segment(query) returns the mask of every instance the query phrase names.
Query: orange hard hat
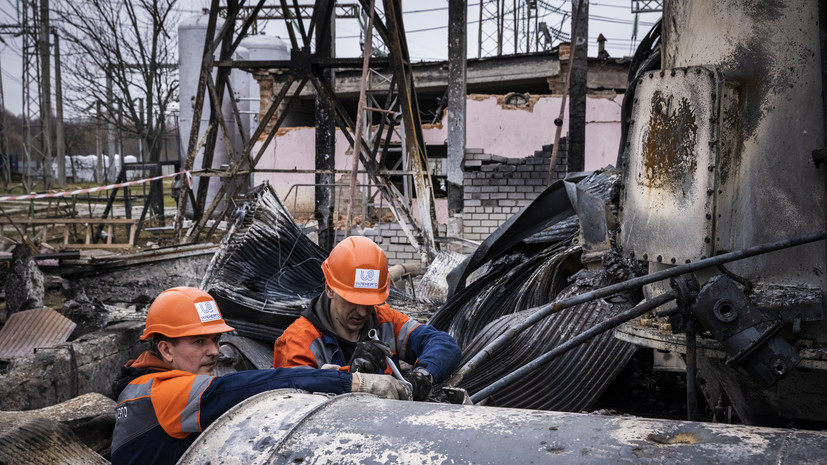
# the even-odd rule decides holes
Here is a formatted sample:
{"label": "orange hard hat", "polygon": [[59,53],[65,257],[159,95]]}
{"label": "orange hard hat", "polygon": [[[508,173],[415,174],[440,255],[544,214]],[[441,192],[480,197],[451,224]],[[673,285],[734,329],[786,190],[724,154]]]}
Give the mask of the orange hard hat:
{"label": "orange hard hat", "polygon": [[390,282],[386,255],[382,249],[370,239],[362,236],[351,236],[346,238],[333,249],[328,257],[322,264],[322,269],[328,286],[348,302],[359,305],[379,305],[386,301],[389,294]]}
{"label": "orange hard hat", "polygon": [[233,331],[234,328],[226,324],[221,315],[215,300],[205,291],[192,287],[175,287],[162,292],[154,300],[147,313],[145,330],[139,339],[145,340],[157,333],[170,338],[199,335],[206,335]]}

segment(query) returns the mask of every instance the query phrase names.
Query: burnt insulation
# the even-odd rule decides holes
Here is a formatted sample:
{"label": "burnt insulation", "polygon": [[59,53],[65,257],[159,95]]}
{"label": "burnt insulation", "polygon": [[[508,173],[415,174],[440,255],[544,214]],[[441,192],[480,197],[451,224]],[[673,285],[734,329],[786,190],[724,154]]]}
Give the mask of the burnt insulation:
{"label": "burnt insulation", "polygon": [[[579,222],[576,214],[563,215],[570,206],[567,202],[550,203],[547,196],[542,204],[529,204],[521,214],[529,218],[555,218],[554,223],[527,226],[539,231],[508,247],[497,246],[499,238],[512,242],[519,231],[500,230],[493,234],[487,249],[499,252],[487,263],[465,262],[475,268],[488,270],[454,295],[431,317],[429,323],[451,334],[463,349],[463,363],[468,361],[494,339],[533,313],[539,306],[609,285],[618,280],[617,264],[594,271],[584,270],[580,260],[582,248],[578,243]],[[496,405],[507,407],[571,411],[579,411],[590,407],[636,351],[634,346],[616,339],[608,332],[544,365],[530,376],[505,387],[489,400]],[[632,307],[639,299],[638,295],[626,294],[590,302],[547,317],[516,337],[481,366],[464,378],[460,386],[474,394],[546,352],[608,318]],[[617,172],[607,171],[592,174],[578,181],[578,187],[608,202]],[[531,209],[546,209],[545,217]]]}
{"label": "burnt insulation", "polygon": [[[239,335],[263,341],[270,344],[297,318],[310,301],[324,291],[324,276],[320,267],[328,253],[309,239],[296,223],[271,186],[267,182],[254,188],[247,196],[247,202],[238,208],[231,220],[232,225],[222,239],[219,249],[208,266],[201,287],[215,298],[224,317]],[[401,311],[413,299],[392,286],[388,303]]]}
{"label": "burnt insulation", "polygon": [[[610,330],[539,367],[534,373],[505,387],[492,396],[492,403],[497,406],[577,412],[589,408],[631,358],[636,347],[615,338]],[[627,295],[617,295],[610,299],[600,299],[577,306],[549,316],[516,337],[504,347],[500,354],[494,356],[465,378],[460,385],[472,395],[513,371],[595,325],[632,307],[636,299]],[[533,313],[533,308],[501,316],[485,326],[465,348],[463,363],[510,327],[519,323]],[[575,277],[575,282],[557,295],[558,299],[563,299],[613,284],[607,273],[602,270],[593,271],[582,270]],[[522,291],[539,283],[532,278],[521,287]],[[541,281],[548,278],[537,276]]]}

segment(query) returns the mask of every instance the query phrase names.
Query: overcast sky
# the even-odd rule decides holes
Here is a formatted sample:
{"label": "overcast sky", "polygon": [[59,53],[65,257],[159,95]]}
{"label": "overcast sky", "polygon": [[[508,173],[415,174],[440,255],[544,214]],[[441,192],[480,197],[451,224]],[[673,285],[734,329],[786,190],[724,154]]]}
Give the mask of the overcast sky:
{"label": "overcast sky", "polygon": [[[637,36],[638,40],[633,40],[634,16],[631,12],[631,0],[601,0],[589,2],[589,56],[597,56],[597,36],[602,33],[607,39],[606,48],[612,57],[631,56],[639,39],[643,37],[659,17],[659,13],[640,14]],[[409,52],[413,61],[445,60],[447,54],[447,25],[448,13],[447,0],[402,0]],[[0,43],[0,62],[5,103],[9,111],[15,114],[22,113],[22,85],[20,39],[4,34],[5,44]],[[337,55],[341,57],[359,56],[359,22],[353,19],[337,20]],[[555,11],[571,12],[571,0],[538,0],[539,11],[546,13],[539,19],[551,27],[560,28],[566,33],[570,33],[571,18]],[[468,6],[468,58],[476,58],[478,53],[478,31],[480,12],[480,0],[471,0]],[[199,14],[210,5],[211,0],[179,0],[179,9],[182,17]],[[17,24],[17,0],[0,0],[0,24]],[[272,22],[265,26],[264,33],[280,36],[288,40],[283,22]],[[484,49],[494,47],[492,40],[484,40]],[[513,44],[506,48],[505,53],[513,51]],[[301,4],[314,3],[309,0],[301,0]],[[70,0],[51,0],[53,5],[60,1]],[[339,3],[359,3],[354,0]],[[62,70],[65,75],[70,70]]]}

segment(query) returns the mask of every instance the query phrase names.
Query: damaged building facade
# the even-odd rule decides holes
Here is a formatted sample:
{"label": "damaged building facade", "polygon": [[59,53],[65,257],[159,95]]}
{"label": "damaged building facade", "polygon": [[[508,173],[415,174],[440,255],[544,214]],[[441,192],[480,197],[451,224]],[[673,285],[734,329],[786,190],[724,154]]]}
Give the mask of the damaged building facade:
{"label": "damaged building facade", "polygon": [[[499,227],[509,217],[527,205],[548,186],[549,179],[563,179],[568,171],[566,139],[561,140],[556,166],[549,170],[555,132],[554,121],[563,104],[562,89],[569,58],[569,45],[565,44],[549,52],[469,60],[467,81],[466,154],[462,163],[462,235],[454,241],[458,249],[467,252]],[[315,202],[314,161],[316,131],[313,124],[315,92],[305,89],[270,143],[264,150],[253,184],[268,180],[298,221],[312,219]],[[629,59],[606,58],[589,58],[585,160],[585,170],[594,170],[615,164],[620,136],[620,107],[627,82]],[[442,236],[447,234],[448,203],[445,185],[447,176],[447,63],[413,63],[412,68],[421,113],[432,119],[421,124],[434,186],[436,216]],[[400,226],[381,208],[386,205],[363,174],[358,179],[360,192],[354,208],[360,218],[365,214],[373,217],[360,225],[360,233],[371,237],[384,247],[392,263],[417,262],[419,258]],[[336,212],[343,219],[346,206],[350,199],[347,188],[352,157],[346,137],[337,128],[335,137],[336,197]],[[359,92],[359,74],[352,71],[338,71],[334,88],[345,105],[354,111]],[[261,88],[262,113],[283,80],[280,72],[257,71],[255,77]],[[385,96],[391,70],[379,68],[371,71],[367,86],[375,96]],[[396,134],[388,150],[397,160],[396,171],[405,172],[401,155],[401,138]],[[395,177],[404,194],[415,190],[410,174]],[[569,124],[567,107],[561,129],[565,137]],[[409,197],[415,218],[419,215],[416,202]],[[263,134],[254,150],[258,150],[265,139]],[[463,240],[471,241],[470,246],[462,247]]]}

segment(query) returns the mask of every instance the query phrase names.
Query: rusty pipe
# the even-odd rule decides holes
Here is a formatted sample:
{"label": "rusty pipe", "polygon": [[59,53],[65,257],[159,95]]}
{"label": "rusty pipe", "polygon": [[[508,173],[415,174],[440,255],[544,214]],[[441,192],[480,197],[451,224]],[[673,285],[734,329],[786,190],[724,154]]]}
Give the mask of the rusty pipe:
{"label": "rusty pipe", "polygon": [[391,400],[362,393],[334,396],[316,395],[293,390],[274,390],[252,397],[232,408],[204,430],[179,460],[178,464],[237,463],[252,465],[299,463],[330,464],[384,463],[424,465],[450,463],[498,464],[509,463],[578,464],[636,463],[725,463],[733,465],[777,465],[818,461],[823,455],[827,432],[628,417]]}

